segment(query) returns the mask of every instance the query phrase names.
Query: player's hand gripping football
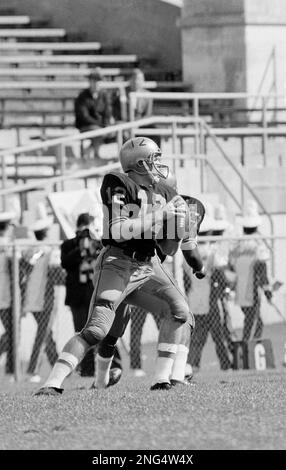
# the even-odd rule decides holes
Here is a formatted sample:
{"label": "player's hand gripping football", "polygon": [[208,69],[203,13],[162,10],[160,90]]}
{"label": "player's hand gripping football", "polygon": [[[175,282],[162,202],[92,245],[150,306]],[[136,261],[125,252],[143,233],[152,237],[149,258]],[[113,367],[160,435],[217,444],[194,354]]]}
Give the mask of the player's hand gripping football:
{"label": "player's hand gripping football", "polygon": [[176,216],[184,218],[186,216],[187,208],[186,204],[182,197],[178,195],[175,195],[163,208],[163,210],[164,218],[168,220],[169,219]]}

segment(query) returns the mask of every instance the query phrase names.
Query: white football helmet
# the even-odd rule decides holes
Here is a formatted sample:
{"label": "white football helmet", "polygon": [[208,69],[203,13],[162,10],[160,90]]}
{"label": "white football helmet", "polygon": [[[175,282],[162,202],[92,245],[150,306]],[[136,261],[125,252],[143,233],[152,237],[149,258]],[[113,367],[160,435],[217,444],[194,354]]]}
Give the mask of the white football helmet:
{"label": "white football helmet", "polygon": [[153,179],[157,177],[166,179],[168,177],[169,167],[160,163],[161,155],[162,155],[161,150],[154,141],[146,137],[138,137],[127,140],[120,150],[119,158],[123,171],[127,173],[133,171],[141,175],[152,175]]}

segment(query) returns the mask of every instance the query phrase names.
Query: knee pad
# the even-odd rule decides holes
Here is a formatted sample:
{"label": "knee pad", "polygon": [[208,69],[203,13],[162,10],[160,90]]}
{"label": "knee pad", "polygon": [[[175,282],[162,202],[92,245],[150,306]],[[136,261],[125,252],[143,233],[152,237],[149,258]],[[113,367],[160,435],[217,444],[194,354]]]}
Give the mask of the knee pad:
{"label": "knee pad", "polygon": [[181,323],[189,323],[191,327],[192,326],[194,325],[194,317],[192,313],[191,313],[187,304],[188,303],[181,303],[176,306],[177,308],[174,310],[172,310],[172,314],[175,320]]}
{"label": "knee pad", "polygon": [[115,314],[114,311],[114,304],[111,302],[103,300],[99,300],[94,302],[94,303],[90,310],[89,317],[85,326],[80,334],[83,339],[91,346],[94,346],[104,339],[110,329],[114,319]]}

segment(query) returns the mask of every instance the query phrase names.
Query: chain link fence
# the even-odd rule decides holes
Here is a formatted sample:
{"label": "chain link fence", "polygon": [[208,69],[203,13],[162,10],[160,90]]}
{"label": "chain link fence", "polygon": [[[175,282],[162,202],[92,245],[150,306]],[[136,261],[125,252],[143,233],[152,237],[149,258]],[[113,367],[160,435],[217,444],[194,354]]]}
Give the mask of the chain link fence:
{"label": "chain link fence", "polygon": [[[276,367],[282,365],[286,338],[286,292],[285,288],[286,268],[282,255],[286,248],[286,236],[274,239],[274,252],[269,249],[269,245],[263,238],[227,239],[220,237],[202,237],[199,242],[199,248],[207,269],[207,276],[203,279],[197,279],[179,251],[174,260],[164,261],[175,274],[178,282],[185,295],[196,320],[196,326],[191,342],[188,361],[195,369],[207,370],[214,367],[224,370],[241,367],[241,339],[245,344],[253,342],[271,342],[264,348],[273,355],[272,362]],[[50,370],[63,346],[74,333],[74,325],[71,311],[65,304],[65,273],[60,264],[60,244],[21,244],[1,245],[0,252],[0,368],[2,374],[12,374],[18,381],[37,374],[42,375],[44,369]],[[145,355],[149,344],[156,344],[161,318],[136,308],[132,308],[132,318],[121,343],[128,355],[127,362],[132,370],[146,370]],[[275,254],[275,273],[270,269]],[[248,368],[251,361],[248,357]]]}
{"label": "chain link fence", "polygon": [[[239,238],[209,237],[200,237],[199,249],[208,273],[204,279],[197,279],[192,270],[184,260],[182,253],[178,253],[173,261],[172,269],[179,285],[184,292],[191,310],[195,314],[196,325],[190,345],[188,360],[194,371],[215,369],[262,368],[286,365],[284,357],[286,342],[286,292],[284,284],[286,276],[286,268],[280,255],[286,247],[286,237],[275,238],[272,243],[267,238],[246,236]],[[137,308],[133,308],[130,327],[124,339],[126,344],[130,344],[130,366],[135,372],[144,369],[145,350],[144,343],[157,340],[161,319]],[[251,357],[256,354],[256,348],[259,353],[255,362]],[[275,265],[275,271],[271,268]]]}

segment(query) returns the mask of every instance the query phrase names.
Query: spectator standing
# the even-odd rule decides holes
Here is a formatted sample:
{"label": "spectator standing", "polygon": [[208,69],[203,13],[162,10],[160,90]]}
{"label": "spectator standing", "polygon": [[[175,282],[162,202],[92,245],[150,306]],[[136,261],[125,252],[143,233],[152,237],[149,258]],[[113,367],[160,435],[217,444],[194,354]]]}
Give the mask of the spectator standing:
{"label": "spectator standing", "polygon": [[[75,100],[74,111],[75,109],[75,126],[80,132],[84,132],[99,129],[108,126],[113,122],[112,107],[112,103],[110,95],[102,86],[102,82],[104,78],[102,71],[98,66],[89,76],[89,87],[86,89],[81,91]],[[88,152],[93,152],[93,158],[99,160],[100,160],[99,151],[100,146],[104,141],[103,137],[96,137],[91,139],[91,144]]]}
{"label": "spectator standing", "polygon": [[219,204],[214,207],[214,223],[212,233],[213,236],[222,237],[217,241],[211,243],[214,251],[214,270],[212,274],[211,291],[211,302],[214,309],[219,309],[220,315],[222,321],[223,335],[231,356],[233,353],[233,341],[237,340],[237,336],[232,325],[232,322],[229,307],[229,300],[233,292],[236,276],[234,272],[229,269],[229,258],[230,242],[223,239],[226,235],[230,236],[233,231],[233,226],[228,222],[226,214],[226,209],[223,204]]}
{"label": "spectator standing", "polygon": [[261,338],[263,331],[263,322],[261,316],[261,294],[264,293],[269,303],[272,298],[272,290],[269,283],[267,263],[269,259],[269,253],[263,241],[252,238],[259,235],[258,228],[262,222],[256,202],[251,199],[246,206],[242,220],[243,234],[247,238],[236,243],[232,249],[230,255],[230,263],[236,274],[236,302],[241,308],[244,315],[244,322],[242,336],[243,342],[253,338]]}
{"label": "spectator standing", "polygon": [[14,212],[1,212],[0,215],[0,319],[5,330],[0,339],[0,355],[6,352],[6,357],[5,370],[6,374],[13,374],[14,370],[13,343],[13,324],[12,305],[11,258],[11,250],[8,244],[12,242],[12,238],[9,232],[10,225],[15,216]]}
{"label": "spectator standing", "polygon": [[55,276],[52,268],[59,268],[59,259],[56,261],[55,251],[52,246],[46,244],[50,228],[53,222],[53,218],[46,215],[46,211],[44,206],[40,204],[37,207],[37,219],[31,227],[38,245],[28,249],[23,253],[22,260],[22,266],[26,275],[26,280],[24,288],[23,314],[32,313],[37,325],[37,330],[27,371],[27,373],[31,376],[30,381],[35,383],[40,382],[41,378],[39,374],[39,364],[41,349],[43,346],[51,367],[55,362],[58,355],[55,342],[53,338],[52,331],[51,318],[54,306],[54,286],[56,282]]}
{"label": "spectator standing", "polygon": [[[64,241],[61,246],[61,264],[67,273],[66,280],[66,293],[65,304],[69,306],[72,314],[75,332],[80,332],[84,327],[88,318],[89,309],[90,303],[94,288],[93,283],[93,277],[94,265],[102,247],[101,241],[95,237],[95,233],[93,227],[94,217],[87,213],[82,213],[77,217],[76,228],[76,237]],[[78,369],[81,375],[93,377],[95,373],[95,356],[97,352],[92,347],[85,356]],[[112,365],[112,369],[122,369],[121,358],[118,349],[116,348]]]}
{"label": "spectator standing", "polygon": [[188,363],[194,372],[200,369],[202,353],[204,347],[206,343],[209,331],[214,342],[221,369],[226,370],[231,367],[231,363],[225,342],[223,330],[223,326],[218,301],[222,296],[225,288],[227,284],[222,270],[216,266],[216,250],[214,244],[203,240],[203,236],[210,236],[215,226],[215,222],[213,214],[213,209],[211,205],[206,204],[206,215],[201,225],[199,235],[199,250],[206,272],[206,276],[202,279],[197,279],[185,265],[185,288],[189,302],[195,315],[196,326],[191,341],[188,358]]}
{"label": "spectator standing", "polygon": [[[76,237],[64,241],[61,246],[61,263],[67,274],[66,279],[66,293],[65,304],[69,306],[72,314],[75,332],[80,332],[87,321],[89,306],[93,291],[93,285],[92,280],[94,264],[101,248],[101,242],[93,240],[90,233],[91,225],[94,219],[89,213],[83,213],[78,216],[76,224]],[[81,364],[80,372],[82,376],[94,376],[94,363],[95,355],[94,350],[90,350],[86,355]]]}

